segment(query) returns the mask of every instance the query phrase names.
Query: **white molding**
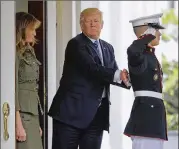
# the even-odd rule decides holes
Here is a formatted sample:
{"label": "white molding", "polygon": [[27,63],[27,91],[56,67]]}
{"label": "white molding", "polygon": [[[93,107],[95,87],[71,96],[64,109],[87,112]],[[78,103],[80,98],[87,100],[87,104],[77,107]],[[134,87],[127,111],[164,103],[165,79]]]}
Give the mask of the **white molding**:
{"label": "white molding", "polygon": [[[52,102],[52,100],[56,92],[56,77],[57,79],[56,72],[56,36],[56,1],[47,1],[47,56],[48,54],[47,59],[48,65],[47,63],[48,69],[48,82],[47,80],[48,86],[48,110]],[[52,134],[53,130],[52,125],[52,118],[48,117],[48,149],[50,149],[52,146]]]}
{"label": "white molding", "polygon": [[[1,43],[0,54],[1,52],[0,59],[0,85],[1,90],[0,94],[1,112],[1,141],[0,148],[5,149],[15,149],[15,50],[16,52],[15,45],[15,1],[1,1],[1,10],[0,8],[1,14],[0,12],[1,18]],[[10,108],[10,113],[8,117],[7,129],[9,134],[9,140],[5,141],[3,136],[4,128],[2,107],[5,101],[6,102],[8,103]]]}
{"label": "white molding", "polygon": [[57,87],[59,86],[59,82],[62,75],[64,60],[65,53],[65,49],[69,40],[73,37],[73,18],[72,20],[73,6],[72,1],[57,1],[57,35],[57,69]]}

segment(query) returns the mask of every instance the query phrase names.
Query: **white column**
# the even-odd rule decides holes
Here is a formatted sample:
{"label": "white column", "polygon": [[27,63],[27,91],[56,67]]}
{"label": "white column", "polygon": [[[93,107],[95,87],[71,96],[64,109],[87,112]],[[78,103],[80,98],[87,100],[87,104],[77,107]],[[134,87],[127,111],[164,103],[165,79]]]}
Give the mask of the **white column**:
{"label": "white column", "polygon": [[[57,75],[56,66],[56,53],[57,55],[56,48],[56,1],[47,1],[47,56],[48,54],[47,59],[48,65],[47,63],[48,71],[48,82],[47,80],[48,86],[48,110],[52,102],[52,100],[56,92],[56,77],[57,79],[56,73]],[[48,119],[48,148],[51,149],[52,141],[52,130],[53,132],[52,124],[52,120],[49,116]]]}
{"label": "white column", "polygon": [[72,20],[75,20],[76,28],[76,32],[74,33],[78,34],[81,33],[80,22],[80,17],[81,9],[82,5],[81,7],[81,1],[75,1],[75,12],[76,16],[73,16],[74,19]]}
{"label": "white column", "polygon": [[73,2],[71,1],[59,1],[55,2],[57,3],[57,86],[59,86],[59,82],[62,74],[64,61],[65,51],[65,49],[69,40],[73,37],[73,21],[72,17],[73,9]]}
{"label": "white column", "polygon": [[[48,1],[47,4],[47,43],[48,63],[48,108],[50,107],[54,96],[59,86],[59,82],[61,78],[63,69],[65,50],[67,43],[74,35],[73,34],[73,25],[74,23],[72,17],[73,9],[73,2],[71,1]],[[48,148],[50,149],[52,144],[52,120],[49,116],[48,121]]]}

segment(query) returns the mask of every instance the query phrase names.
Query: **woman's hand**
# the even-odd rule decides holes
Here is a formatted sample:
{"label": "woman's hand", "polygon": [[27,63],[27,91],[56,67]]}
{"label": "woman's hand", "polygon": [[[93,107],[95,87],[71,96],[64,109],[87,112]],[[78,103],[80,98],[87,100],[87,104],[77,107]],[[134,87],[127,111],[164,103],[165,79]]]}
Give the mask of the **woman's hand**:
{"label": "woman's hand", "polygon": [[16,139],[19,141],[26,141],[26,133],[24,127],[23,127],[20,115],[19,111],[16,111]]}
{"label": "woman's hand", "polygon": [[39,127],[40,136],[42,137],[42,130],[40,126]]}

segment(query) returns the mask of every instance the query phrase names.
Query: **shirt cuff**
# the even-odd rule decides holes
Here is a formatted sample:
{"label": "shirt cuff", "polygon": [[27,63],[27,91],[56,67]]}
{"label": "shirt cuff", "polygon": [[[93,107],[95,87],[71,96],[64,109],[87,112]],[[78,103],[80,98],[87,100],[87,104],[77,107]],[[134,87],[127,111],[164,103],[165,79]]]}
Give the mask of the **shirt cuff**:
{"label": "shirt cuff", "polygon": [[121,83],[122,81],[120,78],[121,70],[116,70],[116,73],[115,71],[113,82]]}

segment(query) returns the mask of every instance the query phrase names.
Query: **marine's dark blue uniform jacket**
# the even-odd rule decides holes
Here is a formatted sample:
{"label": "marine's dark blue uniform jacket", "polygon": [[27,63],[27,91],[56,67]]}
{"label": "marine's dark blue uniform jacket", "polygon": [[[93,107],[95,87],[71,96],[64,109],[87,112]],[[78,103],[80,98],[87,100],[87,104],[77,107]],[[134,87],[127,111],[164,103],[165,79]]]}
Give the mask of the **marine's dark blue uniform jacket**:
{"label": "marine's dark blue uniform jacket", "polygon": [[[135,40],[128,49],[127,51],[128,57],[128,64],[131,81],[131,82],[134,92],[143,90],[148,91],[152,91],[160,93],[162,93],[162,70],[158,61],[155,55],[155,49],[152,49],[146,45],[155,38],[153,35],[146,35],[142,37],[140,38],[142,39]],[[138,136],[152,137],[167,140],[166,119],[166,114],[164,105],[163,100],[157,98],[151,97],[136,97],[133,106],[129,120],[125,129],[124,133],[129,136],[133,135]]]}

